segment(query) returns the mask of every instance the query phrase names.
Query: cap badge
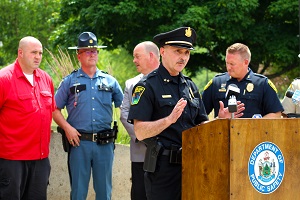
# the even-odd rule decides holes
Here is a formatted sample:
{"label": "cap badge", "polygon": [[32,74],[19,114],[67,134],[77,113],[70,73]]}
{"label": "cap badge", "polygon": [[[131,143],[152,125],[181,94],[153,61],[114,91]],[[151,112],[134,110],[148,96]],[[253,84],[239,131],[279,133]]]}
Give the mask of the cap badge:
{"label": "cap badge", "polygon": [[93,42],[92,38],[91,40],[90,38],[89,43],[92,44]]}
{"label": "cap badge", "polygon": [[189,26],[188,29],[185,30],[185,36],[190,37],[191,37],[192,33],[191,28]]}

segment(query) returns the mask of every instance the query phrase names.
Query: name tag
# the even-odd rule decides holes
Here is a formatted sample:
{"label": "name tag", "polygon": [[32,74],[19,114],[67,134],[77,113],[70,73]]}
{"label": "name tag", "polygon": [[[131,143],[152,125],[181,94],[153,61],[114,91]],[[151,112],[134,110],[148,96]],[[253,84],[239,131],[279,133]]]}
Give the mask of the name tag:
{"label": "name tag", "polygon": [[172,98],[172,96],[170,95],[162,95],[162,98]]}

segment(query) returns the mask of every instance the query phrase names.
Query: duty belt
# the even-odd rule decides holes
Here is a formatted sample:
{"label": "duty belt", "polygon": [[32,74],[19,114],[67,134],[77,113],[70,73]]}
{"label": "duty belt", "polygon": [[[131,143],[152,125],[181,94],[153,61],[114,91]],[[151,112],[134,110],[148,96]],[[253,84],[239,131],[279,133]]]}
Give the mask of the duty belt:
{"label": "duty belt", "polygon": [[182,150],[181,148],[179,149],[175,149],[177,150],[173,149],[171,150],[167,149],[163,149],[161,153],[162,156],[168,156],[170,160],[170,163],[173,164],[181,164],[182,160]]}
{"label": "duty belt", "polygon": [[171,152],[171,150],[165,149],[162,151],[162,155],[167,156],[169,156]]}
{"label": "duty belt", "polygon": [[110,130],[101,131],[97,133],[89,133],[78,131],[81,135],[80,140],[84,140],[88,141],[97,142],[99,144],[107,144],[115,141],[115,136],[116,136],[114,131],[110,129]]}

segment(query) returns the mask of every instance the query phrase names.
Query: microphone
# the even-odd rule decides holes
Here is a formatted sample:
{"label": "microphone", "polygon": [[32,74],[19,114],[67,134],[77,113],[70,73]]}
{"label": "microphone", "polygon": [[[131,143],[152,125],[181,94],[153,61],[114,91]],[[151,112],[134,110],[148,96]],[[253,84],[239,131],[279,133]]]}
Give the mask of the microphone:
{"label": "microphone", "polygon": [[[237,103],[236,99],[239,94],[240,94],[240,89],[236,86],[238,85],[232,84],[230,84],[227,88],[226,95],[225,93],[225,98],[228,99],[228,109],[231,114],[237,111]],[[232,118],[235,116],[232,114]]]}
{"label": "microphone", "polygon": [[292,97],[294,94],[295,93],[291,91],[287,91],[286,93],[286,97],[291,98],[292,98]]}
{"label": "microphone", "polygon": [[227,88],[226,95],[225,93],[225,98],[228,99],[232,96],[238,97],[239,93],[240,95],[240,90],[237,86],[236,84],[230,84]]}
{"label": "microphone", "polygon": [[288,90],[286,93],[286,97],[291,98],[293,103],[297,105],[298,106],[300,106],[300,90],[297,90],[296,88],[295,92]]}

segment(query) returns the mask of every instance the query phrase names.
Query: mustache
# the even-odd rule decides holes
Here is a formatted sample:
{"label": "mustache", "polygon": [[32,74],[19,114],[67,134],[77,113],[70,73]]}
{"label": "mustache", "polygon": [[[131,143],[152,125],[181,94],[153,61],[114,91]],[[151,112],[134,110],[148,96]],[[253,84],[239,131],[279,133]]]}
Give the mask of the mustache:
{"label": "mustache", "polygon": [[187,62],[185,60],[181,59],[178,61],[177,60],[177,64],[185,64]]}

